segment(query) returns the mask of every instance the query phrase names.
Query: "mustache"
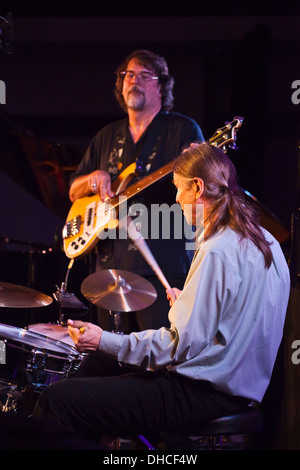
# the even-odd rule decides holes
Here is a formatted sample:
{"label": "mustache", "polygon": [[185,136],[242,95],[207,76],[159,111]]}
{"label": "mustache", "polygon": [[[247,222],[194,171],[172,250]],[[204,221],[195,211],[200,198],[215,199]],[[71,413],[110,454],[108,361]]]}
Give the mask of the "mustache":
{"label": "mustache", "polygon": [[143,95],[143,92],[138,86],[134,85],[132,87],[128,89],[128,93],[135,92],[142,93]]}

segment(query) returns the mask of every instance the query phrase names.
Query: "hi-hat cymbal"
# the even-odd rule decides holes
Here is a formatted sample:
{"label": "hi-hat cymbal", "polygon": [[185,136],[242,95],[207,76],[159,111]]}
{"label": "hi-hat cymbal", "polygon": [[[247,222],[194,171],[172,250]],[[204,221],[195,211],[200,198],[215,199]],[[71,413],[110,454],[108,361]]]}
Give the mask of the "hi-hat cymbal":
{"label": "hi-hat cymbal", "polygon": [[156,300],[157,294],[155,289],[151,283],[140,276],[123,270],[110,269],[97,272],[90,275],[85,279],[81,285],[82,294],[93,304],[112,311],[119,312],[129,312],[143,309],[149,306]]}
{"label": "hi-hat cymbal", "polygon": [[33,289],[10,283],[4,282],[0,282],[0,307],[25,308],[30,308],[46,306],[52,303],[53,299],[52,298]]}

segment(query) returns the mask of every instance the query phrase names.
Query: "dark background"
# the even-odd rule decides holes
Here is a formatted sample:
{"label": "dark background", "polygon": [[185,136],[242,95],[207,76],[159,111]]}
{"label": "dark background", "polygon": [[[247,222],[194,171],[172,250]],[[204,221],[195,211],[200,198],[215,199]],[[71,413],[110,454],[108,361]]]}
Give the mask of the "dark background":
{"label": "dark background", "polygon": [[[164,56],[175,79],[175,110],[194,118],[200,125],[207,140],[220,127],[235,116],[244,116],[244,122],[237,139],[239,150],[229,152],[240,177],[240,184],[260,201],[290,233],[292,219],[297,215],[297,189],[299,182],[298,148],[300,140],[300,106],[292,103],[292,83],[300,78],[300,7],[292,2],[272,2],[272,6],[258,2],[186,2],[177,6],[172,2],[151,3],[147,6],[132,2],[91,5],[88,1],[70,5],[66,2],[28,2],[24,5],[3,0],[0,5],[0,16],[5,17],[11,11],[13,15],[13,54],[0,51],[0,79],[6,83],[6,105],[0,105],[0,171],[1,223],[0,280],[30,286],[50,295],[64,278],[68,262],[61,250],[60,232],[70,206],[68,199],[68,177],[92,137],[103,125],[124,116],[113,95],[115,72],[120,62],[132,50],[146,48]],[[31,322],[55,321],[57,317],[56,305],[32,311],[15,311],[3,308],[0,313],[0,322],[23,326]],[[76,264],[70,278],[70,289],[80,297],[80,284],[91,271],[93,261],[88,257]],[[289,237],[281,244],[288,260],[292,257],[297,270],[292,272],[292,285],[296,287],[298,259],[294,252],[293,237]],[[276,439],[269,445],[280,447]]]}

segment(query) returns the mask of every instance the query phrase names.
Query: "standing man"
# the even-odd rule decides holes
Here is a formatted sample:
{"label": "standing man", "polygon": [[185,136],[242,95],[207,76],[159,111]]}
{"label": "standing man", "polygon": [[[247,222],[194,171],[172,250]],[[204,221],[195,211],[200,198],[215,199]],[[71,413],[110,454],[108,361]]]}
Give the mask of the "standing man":
{"label": "standing man", "polygon": [[[136,162],[138,176],[142,177],[165,165],[178,156],[180,152],[192,142],[203,141],[203,134],[198,124],[192,119],[171,111],[173,104],[173,93],[174,79],[170,76],[165,59],[147,50],[138,50],[130,54],[118,68],[115,89],[116,98],[127,114],[126,118],[108,125],[98,132],[91,142],[75,173],[71,174],[70,198],[72,202],[78,198],[98,193],[103,201],[108,197],[112,197],[111,183],[132,163]],[[114,269],[133,272],[147,278],[154,286],[159,294],[153,305],[137,313],[122,314],[126,330],[156,328],[170,325],[167,316],[168,307],[164,289],[131,240],[111,240],[108,236],[108,240],[101,240],[97,246],[97,270]],[[190,265],[189,254],[185,249],[185,239],[175,239],[171,229],[170,239],[145,239],[164,274],[171,285],[182,286]],[[143,204],[148,210],[149,215],[151,204],[174,204],[174,188],[171,182],[171,177],[167,177],[145,190],[138,198],[134,198],[131,202]],[[98,308],[98,323],[105,329],[109,329],[108,312]]]}

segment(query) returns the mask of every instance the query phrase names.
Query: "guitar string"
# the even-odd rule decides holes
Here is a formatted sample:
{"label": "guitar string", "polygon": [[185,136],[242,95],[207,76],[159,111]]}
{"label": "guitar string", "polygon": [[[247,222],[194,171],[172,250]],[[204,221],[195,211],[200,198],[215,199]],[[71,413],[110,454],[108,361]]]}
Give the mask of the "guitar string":
{"label": "guitar string", "polygon": [[[154,182],[155,182],[163,176],[166,176],[167,172],[165,175],[159,176],[159,178],[152,181],[150,180],[153,178],[154,174],[149,175],[145,178],[139,183],[137,183],[120,193],[119,197],[123,195],[128,199],[134,195],[135,195],[134,188],[140,184],[141,188],[138,188],[138,192],[142,191]],[[226,129],[227,131],[235,129],[238,130],[242,123],[238,122],[239,126],[232,126],[233,122],[222,128],[218,129],[212,137],[208,141],[208,143],[215,144],[217,147],[220,146],[220,141],[217,145],[217,140],[221,139],[222,144],[228,143],[230,140],[227,134],[226,139],[222,132]],[[78,216],[82,217],[84,225],[85,227],[86,222],[90,217],[89,207],[85,207],[84,214],[79,214],[73,217],[68,223],[74,222],[74,221]],[[96,206],[94,212],[94,220],[97,216],[99,205],[106,205],[113,201],[117,196],[115,196],[104,202],[96,202]],[[120,201],[110,204],[114,209],[120,205]],[[130,194],[131,191],[134,194]],[[232,139],[234,142],[235,138]]]}
{"label": "guitar string", "polygon": [[[140,184],[136,184],[128,188],[118,195],[108,199],[108,200],[103,202],[99,201],[95,201],[95,207],[85,207],[83,213],[80,213],[73,217],[69,222],[73,222],[76,217],[80,216],[84,223],[90,218],[89,210],[92,209],[94,210],[94,216],[97,216],[99,206],[104,205],[110,206],[113,208],[119,207],[118,206],[126,201],[120,201],[120,196],[126,197],[126,200],[130,199],[131,197],[145,189],[152,183],[153,175],[148,175]],[[141,186],[136,193],[135,186]],[[153,182],[156,182],[156,178],[155,180]],[[119,197],[119,200],[116,199]],[[89,204],[92,205],[93,203]]]}

